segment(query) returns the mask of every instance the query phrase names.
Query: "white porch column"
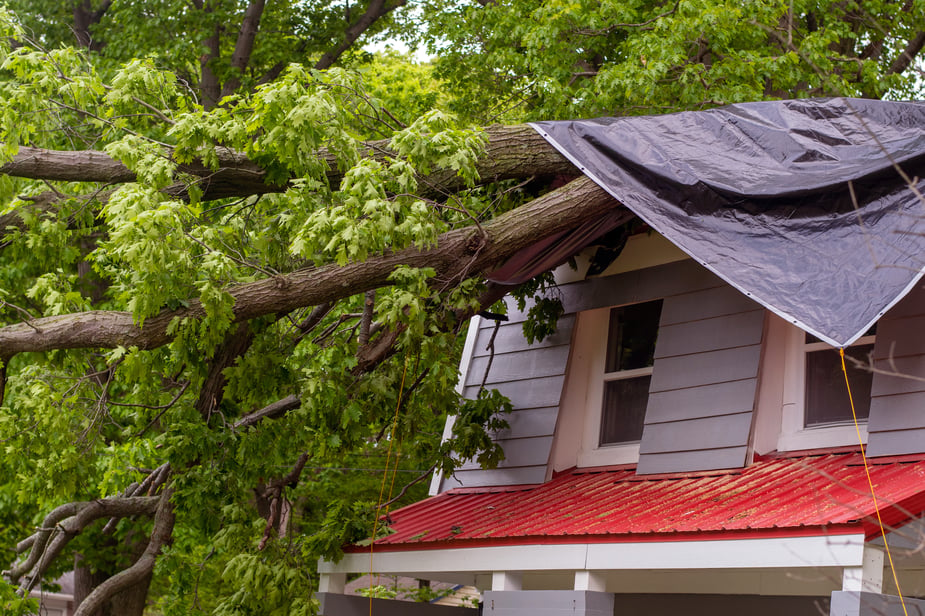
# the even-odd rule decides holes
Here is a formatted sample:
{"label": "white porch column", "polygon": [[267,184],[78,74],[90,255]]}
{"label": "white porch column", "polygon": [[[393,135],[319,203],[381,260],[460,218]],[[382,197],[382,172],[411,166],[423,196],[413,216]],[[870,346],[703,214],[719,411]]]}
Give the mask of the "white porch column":
{"label": "white porch column", "polygon": [[505,571],[496,571],[492,573],[492,591],[518,591],[522,590],[523,573],[519,571],[515,572]]}
{"label": "white porch column", "polygon": [[604,592],[606,589],[606,581],[602,572],[596,571],[579,570],[575,572],[574,583],[574,590],[579,591],[589,591]]}
{"label": "white porch column", "polygon": [[344,594],[347,574],[345,573],[322,573],[319,582],[319,592],[323,593]]}
{"label": "white porch column", "polygon": [[882,587],[884,563],[884,552],[877,548],[865,544],[863,555],[863,564],[859,567],[843,567],[843,574],[842,591],[848,591],[878,593],[882,593]]}

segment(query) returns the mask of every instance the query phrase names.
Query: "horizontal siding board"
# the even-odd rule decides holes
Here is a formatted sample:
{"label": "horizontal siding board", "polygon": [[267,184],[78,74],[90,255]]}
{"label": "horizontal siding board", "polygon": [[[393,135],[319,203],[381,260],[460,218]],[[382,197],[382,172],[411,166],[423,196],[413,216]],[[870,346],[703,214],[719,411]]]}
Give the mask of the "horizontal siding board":
{"label": "horizontal siding board", "polygon": [[652,474],[678,472],[680,468],[686,471],[692,471],[726,469],[744,467],[746,460],[747,446],[743,446],[718,449],[641,455],[637,468],[637,474]]}
{"label": "horizontal siding board", "polygon": [[901,319],[883,319],[878,325],[877,337],[874,348],[874,359],[900,358],[914,355],[920,355],[925,348],[925,315],[918,316]]}
{"label": "horizontal siding board", "polygon": [[563,305],[567,313],[577,312],[610,306],[614,306],[638,303],[725,285],[719,278],[692,260],[686,260],[602,278],[596,278],[559,287]]}
{"label": "horizontal siding board", "polygon": [[[489,387],[496,389],[503,395],[509,398],[516,409],[541,408],[541,407],[558,406],[564,384],[565,376],[561,374],[555,376],[516,381],[510,381],[493,384]],[[475,384],[464,389],[464,397],[474,399],[480,389],[479,384]]]}
{"label": "horizontal siding board", "polygon": [[[762,331],[765,314],[763,310],[752,310],[747,312],[660,327],[658,335],[659,339],[655,359],[760,344]],[[690,295],[685,295],[683,301],[666,302],[667,306],[689,302]]]}
{"label": "horizontal siding board", "polygon": [[654,365],[650,392],[665,391],[757,377],[760,354],[760,345],[748,346],[657,360]]}
{"label": "horizontal siding board", "polygon": [[[495,354],[518,352],[523,350],[543,348],[569,344],[575,319],[574,315],[566,315],[559,320],[556,332],[540,341],[530,345],[524,337],[522,323],[504,324],[500,326],[494,340]],[[488,345],[494,330],[493,326],[486,329],[480,329],[474,348],[473,357],[489,356]]]}
{"label": "horizontal siding board", "polygon": [[683,302],[669,302],[662,308],[661,322],[663,326],[746,312],[763,309],[760,305],[730,285],[724,285],[685,294]]}
{"label": "horizontal siding board", "polygon": [[493,438],[497,440],[516,438],[525,438],[541,436],[550,436],[554,434],[558,411],[558,407],[548,407],[535,409],[520,410],[498,417],[508,423],[509,427],[493,434]]}
{"label": "horizontal siding board", "polygon": [[443,490],[461,487],[477,487],[511,485],[532,484],[539,484],[545,480],[546,468],[545,464],[540,466],[517,468],[483,469],[469,471],[465,470],[457,470],[453,476],[444,479]]}
{"label": "horizontal siding board", "polygon": [[[548,461],[553,436],[543,436],[542,437],[520,438],[496,441],[502,448],[505,454],[505,459],[499,463],[498,468],[504,468],[545,465]],[[476,470],[481,468],[477,462],[467,461],[460,468],[467,470]]]}
{"label": "horizontal siding board", "polygon": [[751,425],[751,408],[747,412],[719,417],[701,417],[677,422],[645,424],[639,455],[657,453],[680,452],[705,449],[715,449],[739,446],[747,443]]}
{"label": "horizontal siding board", "polygon": [[699,409],[699,415],[704,417],[721,416],[750,411],[754,408],[757,378],[706,385],[698,387],[650,393],[645,419],[647,424],[681,420],[689,417],[691,408]]}
{"label": "horizontal siding board", "polygon": [[[872,397],[871,401],[870,418],[868,425],[868,431],[881,431],[925,428],[925,392],[914,392],[912,393]],[[924,451],[925,443],[921,443]]]}
{"label": "horizontal siding board", "polygon": [[868,456],[873,457],[889,455],[899,455],[921,453],[925,448],[925,429],[907,429],[905,430],[876,432],[869,434],[867,452]]}
{"label": "horizontal siding board", "polygon": [[897,319],[922,314],[925,310],[925,285],[921,280],[909,294],[889,310],[884,317],[884,319]]}
{"label": "horizontal siding board", "polygon": [[925,391],[925,380],[921,380],[925,375],[925,355],[897,358],[893,363],[887,360],[875,362],[875,366],[878,372],[874,372],[872,386],[872,396],[876,396]]}
{"label": "horizontal siding board", "polygon": [[[568,345],[528,350],[515,353],[510,353],[495,355],[491,363],[486,382],[491,384],[514,380],[533,379],[537,377],[560,375],[565,373],[569,350]],[[482,382],[486,370],[489,366],[489,357],[474,357],[469,366],[466,385],[477,385]]]}

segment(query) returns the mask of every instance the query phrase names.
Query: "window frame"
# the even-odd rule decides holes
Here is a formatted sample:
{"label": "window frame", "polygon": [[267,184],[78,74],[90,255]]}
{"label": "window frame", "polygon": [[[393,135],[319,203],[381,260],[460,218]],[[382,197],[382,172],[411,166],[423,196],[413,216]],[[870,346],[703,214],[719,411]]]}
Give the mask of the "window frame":
{"label": "window frame", "polygon": [[[867,418],[858,419],[858,430],[851,421],[841,424],[826,424],[811,426],[805,426],[806,410],[806,357],[809,352],[834,348],[823,342],[806,342],[806,333],[790,323],[782,322],[787,328],[786,333],[785,374],[781,416],[781,429],[778,437],[777,450],[782,451],[792,451],[858,445],[858,431],[860,432],[861,442],[866,444],[868,439]],[[862,336],[850,346],[875,344],[876,335]]]}
{"label": "window frame", "polygon": [[653,366],[613,372],[605,373],[609,336],[601,336],[600,332],[608,332],[611,310],[620,306],[610,306],[582,312],[580,316],[582,322],[580,332],[584,333],[583,339],[574,341],[588,352],[584,360],[585,377],[583,380],[585,419],[583,423],[577,463],[579,467],[589,467],[637,463],[639,458],[640,441],[600,444],[605,382],[653,375]]}

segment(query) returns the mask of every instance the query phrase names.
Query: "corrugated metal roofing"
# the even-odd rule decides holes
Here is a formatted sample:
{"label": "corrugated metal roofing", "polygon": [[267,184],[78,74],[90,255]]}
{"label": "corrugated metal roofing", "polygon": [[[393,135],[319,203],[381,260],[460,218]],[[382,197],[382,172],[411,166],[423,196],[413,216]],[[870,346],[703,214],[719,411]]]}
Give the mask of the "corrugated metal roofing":
{"label": "corrugated metal roofing", "polygon": [[[705,539],[749,535],[790,535],[864,531],[869,538],[880,534],[860,452],[765,457],[742,469],[672,475],[638,476],[633,468],[607,469],[578,469],[562,473],[542,485],[453,490],[390,513],[392,534],[376,541],[377,550],[444,548],[512,544]],[[898,525],[925,511],[925,455],[871,461],[871,475],[885,525]]]}

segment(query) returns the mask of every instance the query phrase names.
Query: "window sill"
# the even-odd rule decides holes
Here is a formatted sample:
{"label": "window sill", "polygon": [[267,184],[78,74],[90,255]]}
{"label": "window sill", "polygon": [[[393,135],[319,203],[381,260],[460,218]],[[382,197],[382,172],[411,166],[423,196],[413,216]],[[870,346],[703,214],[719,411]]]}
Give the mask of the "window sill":
{"label": "window sill", "polygon": [[[795,451],[813,449],[858,445],[858,433],[853,424],[831,426],[822,426],[807,428],[791,433],[782,433],[778,440],[778,451]],[[866,444],[868,438],[867,425],[866,421],[859,424],[861,441]]]}
{"label": "window sill", "polygon": [[611,445],[599,447],[594,449],[580,452],[578,458],[578,467],[584,467],[607,466],[625,464],[634,464],[638,463],[640,446],[638,442],[636,443]]}

